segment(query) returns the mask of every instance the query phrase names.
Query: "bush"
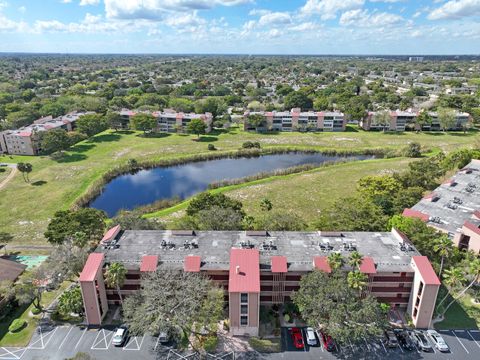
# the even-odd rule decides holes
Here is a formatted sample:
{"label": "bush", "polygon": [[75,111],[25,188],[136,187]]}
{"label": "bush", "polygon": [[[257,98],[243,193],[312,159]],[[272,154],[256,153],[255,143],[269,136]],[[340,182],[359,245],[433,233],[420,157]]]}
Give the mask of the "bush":
{"label": "bush", "polygon": [[13,333],[22,330],[27,323],[25,320],[21,319],[15,319],[11,324],[8,329],[9,329],[9,331]]}
{"label": "bush", "polygon": [[255,148],[260,149],[261,147],[260,143],[259,142],[255,142],[247,141],[242,144],[242,148],[247,149]]}
{"label": "bush", "polygon": [[208,150],[212,151],[217,149],[215,147],[213,144],[212,144],[208,144]]}
{"label": "bush", "polygon": [[408,144],[404,151],[404,154],[406,157],[417,158],[421,157],[421,144],[420,144],[416,142],[411,142],[413,143]]}
{"label": "bush", "polygon": [[210,336],[206,338],[203,343],[203,347],[206,352],[213,352],[216,350],[218,343],[218,338],[215,336]]}
{"label": "bush", "polygon": [[37,315],[41,313],[42,311],[42,310],[35,307],[33,307],[32,311],[31,309],[32,314]]}

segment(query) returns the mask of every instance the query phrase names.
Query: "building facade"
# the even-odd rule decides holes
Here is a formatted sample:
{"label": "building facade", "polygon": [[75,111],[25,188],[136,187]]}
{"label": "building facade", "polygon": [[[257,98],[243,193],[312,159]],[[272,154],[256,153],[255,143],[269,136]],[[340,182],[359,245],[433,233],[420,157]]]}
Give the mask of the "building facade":
{"label": "building facade", "polygon": [[[360,126],[365,130],[377,130],[400,131],[404,131],[409,128],[411,129],[420,130],[420,129],[416,124],[416,119],[419,113],[414,111],[406,111],[397,110],[389,112],[390,120],[388,124],[378,124],[375,119],[376,112],[369,112],[364,119],[360,122]],[[454,126],[447,130],[462,130],[468,122],[472,121],[470,114],[461,112],[456,112]],[[431,124],[422,126],[422,130],[431,131],[436,131],[443,130],[438,119],[438,114],[435,112],[428,112],[432,120]]]}
{"label": "building facade", "polygon": [[[120,300],[116,291],[105,286],[102,276],[106,265],[115,262],[123,263],[128,270],[125,283],[121,290],[122,296],[127,297],[139,289],[142,273],[167,269],[204,273],[225,291],[225,300],[228,304],[231,333],[235,335],[258,335],[260,305],[282,304],[291,300],[292,293],[299,289],[301,277],[316,269],[327,272],[331,272],[327,259],[330,253],[339,252],[346,257],[355,249],[364,256],[359,270],[368,276],[368,291],[381,302],[388,303],[394,308],[407,312],[417,327],[429,327],[436,297],[440,283],[426,257],[421,256],[405,235],[395,230],[383,233],[349,232],[276,232],[254,231],[122,231],[118,226],[108,231],[97,250],[90,256],[80,276],[80,281],[85,307],[89,313],[87,320],[90,325],[100,325],[102,317],[105,313],[105,305],[120,305]],[[346,266],[344,270],[351,270]]]}
{"label": "building facade", "polygon": [[471,250],[480,255],[480,160],[472,160],[468,165],[456,173],[453,177],[446,181],[412,207],[404,210],[402,215],[420,219],[432,227],[447,234],[451,238],[455,245],[464,250]]}
{"label": "building facade", "polygon": [[[206,133],[210,132],[212,128],[213,115],[210,113],[201,114],[177,112],[165,108],[164,111],[145,112],[152,115],[157,119],[157,131],[162,132],[180,132],[185,130],[191,120],[196,119],[202,120],[206,125]],[[124,109],[120,111],[120,116],[122,120],[122,126],[128,129],[131,117],[142,112]]]}
{"label": "building facade", "polygon": [[80,112],[74,112],[55,118],[51,116],[45,117],[37,120],[32,124],[16,130],[7,130],[0,133],[0,152],[7,153],[13,155],[37,155],[42,151],[41,146],[40,137],[41,133],[54,129],[62,129],[68,132],[75,130],[75,123],[79,117],[88,113]]}
{"label": "building facade", "polygon": [[[307,112],[303,112],[298,108],[293,108],[291,111],[253,112],[248,111],[244,113],[244,129],[248,131],[250,130],[263,131],[344,131],[346,126],[346,122],[344,114],[340,112],[315,112],[311,111]],[[257,128],[251,125],[248,120],[250,115],[261,115],[264,119],[264,124]]]}

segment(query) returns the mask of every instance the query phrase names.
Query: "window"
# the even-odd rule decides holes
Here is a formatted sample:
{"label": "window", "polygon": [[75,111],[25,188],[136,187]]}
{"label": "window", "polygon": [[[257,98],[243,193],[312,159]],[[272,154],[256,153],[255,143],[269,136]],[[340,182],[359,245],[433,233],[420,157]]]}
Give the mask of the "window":
{"label": "window", "polygon": [[422,295],[424,285],[423,282],[420,282],[419,288],[417,296],[421,296],[421,293]]}
{"label": "window", "polygon": [[244,316],[243,314],[240,318],[240,322],[241,326],[247,326],[248,324],[248,316]]}
{"label": "window", "polygon": [[248,305],[241,305],[241,314],[244,315],[248,314]]}
{"label": "window", "polygon": [[248,293],[241,293],[241,297],[240,301],[243,305],[243,303],[248,303]]}

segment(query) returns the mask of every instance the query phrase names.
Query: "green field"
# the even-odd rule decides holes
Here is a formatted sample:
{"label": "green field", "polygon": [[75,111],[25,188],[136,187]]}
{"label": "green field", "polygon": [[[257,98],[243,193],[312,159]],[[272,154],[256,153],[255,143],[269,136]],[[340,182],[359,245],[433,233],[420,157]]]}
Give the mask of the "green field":
{"label": "green field", "polygon": [[[480,136],[478,132],[472,132],[468,134],[456,133],[437,133],[433,134],[421,133],[386,134],[382,133],[358,131],[350,127],[350,131],[342,133],[295,133],[263,134],[247,133],[236,129],[229,132],[221,132],[202,137],[201,142],[193,141],[197,136],[173,134],[162,134],[155,137],[144,138],[140,133],[118,133],[107,131],[73,147],[61,161],[55,161],[47,157],[0,156],[0,162],[31,162],[34,170],[30,175],[31,183],[25,183],[21,176],[17,176],[1,191],[0,202],[0,230],[11,232],[15,237],[15,241],[10,245],[45,245],[43,233],[54,211],[70,207],[76,199],[84,193],[93,182],[101,177],[103,173],[119,164],[124,164],[130,158],[154,160],[178,158],[207,153],[207,145],[212,142],[219,152],[238,149],[244,141],[259,141],[263,148],[284,147],[295,147],[301,149],[332,150],[359,150],[378,148],[398,149],[415,140],[430,149],[440,149],[448,151],[477,143]],[[353,182],[349,179],[339,178],[336,183],[339,189],[344,188]],[[247,208],[255,206],[247,204]],[[387,168],[391,166],[389,161]]]}

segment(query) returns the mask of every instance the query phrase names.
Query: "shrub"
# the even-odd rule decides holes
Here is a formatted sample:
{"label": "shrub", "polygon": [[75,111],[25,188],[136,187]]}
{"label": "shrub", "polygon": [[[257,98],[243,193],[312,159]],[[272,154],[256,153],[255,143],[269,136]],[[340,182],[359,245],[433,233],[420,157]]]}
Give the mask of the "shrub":
{"label": "shrub", "polygon": [[12,333],[20,331],[22,329],[23,329],[27,322],[25,320],[21,319],[15,319],[8,328],[11,333],[12,331]]}
{"label": "shrub", "polygon": [[203,347],[206,352],[213,352],[216,350],[218,343],[218,338],[215,336],[209,336],[204,340]]}
{"label": "shrub", "polygon": [[208,144],[208,150],[212,151],[217,149],[215,147],[213,144],[212,144]]}
{"label": "shrub", "polygon": [[31,311],[33,313],[31,314],[37,315],[41,313],[42,311],[43,310],[34,307]]}
{"label": "shrub", "polygon": [[255,142],[247,141],[242,144],[242,148],[247,149],[255,148],[260,149],[261,147],[260,143],[259,142]]}
{"label": "shrub", "polygon": [[408,144],[404,151],[404,154],[406,157],[417,158],[421,157],[421,144],[420,144],[416,142],[411,142],[413,143]]}

